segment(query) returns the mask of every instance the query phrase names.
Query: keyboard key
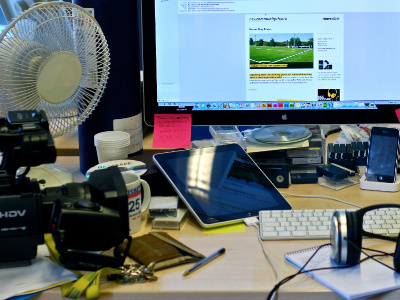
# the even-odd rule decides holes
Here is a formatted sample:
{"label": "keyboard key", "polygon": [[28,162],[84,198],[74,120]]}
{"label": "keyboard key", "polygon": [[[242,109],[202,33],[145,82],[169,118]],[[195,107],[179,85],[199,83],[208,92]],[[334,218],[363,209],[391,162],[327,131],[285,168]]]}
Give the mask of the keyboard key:
{"label": "keyboard key", "polygon": [[307,232],[305,230],[303,231],[293,231],[292,233],[293,237],[305,237],[307,236]]}
{"label": "keyboard key", "polygon": [[330,236],[330,231],[328,230],[320,230],[322,231],[318,230],[319,231],[315,230],[311,230],[308,232],[310,237],[323,237]]}
{"label": "keyboard key", "polygon": [[374,229],[371,231],[375,234],[385,235],[389,232],[385,229]]}
{"label": "keyboard key", "polygon": [[279,237],[283,238],[281,237],[291,237],[291,232],[287,231],[282,231],[284,232],[279,232],[278,231]]}
{"label": "keyboard key", "polygon": [[271,231],[273,232],[263,232],[261,236],[262,239],[272,238],[273,237],[277,237],[278,235],[278,233],[276,232]]}

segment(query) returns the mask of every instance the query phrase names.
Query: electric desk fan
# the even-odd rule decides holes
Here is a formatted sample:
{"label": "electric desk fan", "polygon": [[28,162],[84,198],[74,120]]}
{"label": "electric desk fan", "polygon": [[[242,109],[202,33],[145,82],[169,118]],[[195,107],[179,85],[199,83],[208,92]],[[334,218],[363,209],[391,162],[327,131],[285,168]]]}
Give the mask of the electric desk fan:
{"label": "electric desk fan", "polygon": [[9,110],[44,110],[48,117],[51,136],[55,138],[70,132],[83,122],[93,111],[98,104],[105,89],[108,78],[110,66],[110,59],[108,45],[100,26],[88,12],[79,6],[68,2],[57,1],[37,3],[11,21],[0,36],[0,116],[5,117]]}

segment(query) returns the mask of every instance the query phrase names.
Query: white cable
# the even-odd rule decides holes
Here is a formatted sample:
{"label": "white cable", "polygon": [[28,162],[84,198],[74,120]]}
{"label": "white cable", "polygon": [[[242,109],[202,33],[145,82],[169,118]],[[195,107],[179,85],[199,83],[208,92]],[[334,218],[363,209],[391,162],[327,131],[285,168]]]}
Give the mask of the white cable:
{"label": "white cable", "polygon": [[338,199],[333,197],[322,195],[302,195],[294,194],[283,192],[281,192],[281,194],[286,195],[298,197],[309,198],[324,198],[332,200],[346,204],[360,208],[364,208],[363,207],[355,204]]}
{"label": "white cable", "polygon": [[[257,235],[259,243],[260,243],[264,254],[272,268],[277,280],[277,283],[281,282],[280,281],[280,276],[278,267],[275,261],[270,257],[265,248],[262,240],[260,235],[260,231],[258,226],[257,223],[258,223],[258,219],[255,217],[251,217],[253,218],[248,218],[244,219],[245,224],[248,226],[254,226],[257,230]],[[272,297],[272,299],[275,299],[276,291]]]}
{"label": "white cable", "polygon": [[[258,225],[257,226],[258,221],[256,217],[251,217],[253,218],[248,218],[244,219],[245,224],[248,226],[254,226],[257,230],[258,234],[257,232],[258,241],[260,242],[264,254],[272,268],[275,275],[277,279],[277,283],[279,283],[280,279],[279,269],[278,269],[277,265],[273,259],[269,256],[265,248],[262,240],[260,235],[260,231]],[[323,198],[332,200],[360,208],[362,208],[362,206],[361,206],[348,202],[332,197],[323,195],[302,195],[287,193],[285,192],[281,192],[281,194],[290,196],[308,198]],[[272,297],[272,299],[275,299],[276,293],[276,291]]]}

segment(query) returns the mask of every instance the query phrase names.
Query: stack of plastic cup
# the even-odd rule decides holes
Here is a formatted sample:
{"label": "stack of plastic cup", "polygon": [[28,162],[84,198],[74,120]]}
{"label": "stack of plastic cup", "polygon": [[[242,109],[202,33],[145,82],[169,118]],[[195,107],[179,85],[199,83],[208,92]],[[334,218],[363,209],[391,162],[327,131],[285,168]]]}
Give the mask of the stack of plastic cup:
{"label": "stack of plastic cup", "polygon": [[130,134],[122,131],[106,131],[96,134],[94,137],[94,144],[96,147],[98,159],[99,163],[116,160],[125,159],[128,157],[128,150],[130,143]]}

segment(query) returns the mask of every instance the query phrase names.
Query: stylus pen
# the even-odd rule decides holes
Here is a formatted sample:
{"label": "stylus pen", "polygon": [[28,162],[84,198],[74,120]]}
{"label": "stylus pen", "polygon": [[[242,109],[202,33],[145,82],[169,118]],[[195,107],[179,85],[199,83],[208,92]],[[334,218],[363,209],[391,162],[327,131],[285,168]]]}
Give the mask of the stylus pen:
{"label": "stylus pen", "polygon": [[186,276],[190,274],[201,267],[213,260],[226,252],[225,248],[221,248],[221,249],[217,251],[209,256],[203,259],[187,270],[183,273],[183,276]]}

